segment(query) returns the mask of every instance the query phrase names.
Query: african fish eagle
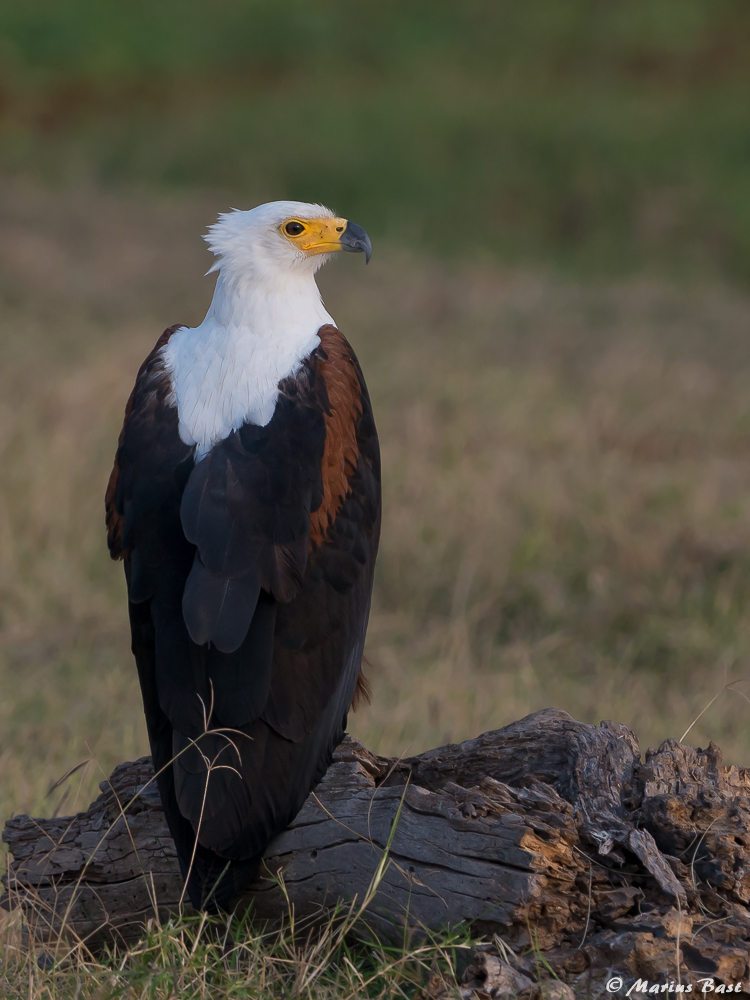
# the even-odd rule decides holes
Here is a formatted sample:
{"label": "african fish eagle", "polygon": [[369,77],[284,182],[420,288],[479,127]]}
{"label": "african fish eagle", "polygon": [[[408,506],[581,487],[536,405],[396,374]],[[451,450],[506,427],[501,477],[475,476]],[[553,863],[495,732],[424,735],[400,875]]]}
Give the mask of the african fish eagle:
{"label": "african fish eagle", "polygon": [[159,792],[194,906],[225,906],[251,879],[270,840],[290,823],[328,766],[345,729],[348,710],[365,685],[361,665],[380,527],[379,446],[367,389],[354,352],[324,307],[314,275],[336,250],[372,253],[366,231],[320,205],[279,202],[221,215],[205,238],[215,256],[216,286],[206,317],[198,327],[172,326],[163,333],[141,367],[129,400],[106,496],[108,541],[111,557],[125,561],[132,640]]}

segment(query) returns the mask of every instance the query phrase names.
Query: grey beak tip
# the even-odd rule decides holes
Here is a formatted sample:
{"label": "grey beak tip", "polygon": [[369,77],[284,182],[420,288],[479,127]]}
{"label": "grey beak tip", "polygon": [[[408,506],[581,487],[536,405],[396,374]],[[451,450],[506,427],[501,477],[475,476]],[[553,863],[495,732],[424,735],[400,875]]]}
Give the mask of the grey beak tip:
{"label": "grey beak tip", "polygon": [[364,229],[352,222],[348,222],[345,231],[341,240],[342,249],[349,252],[365,252],[366,263],[369,263],[372,252],[371,242],[368,235]]}

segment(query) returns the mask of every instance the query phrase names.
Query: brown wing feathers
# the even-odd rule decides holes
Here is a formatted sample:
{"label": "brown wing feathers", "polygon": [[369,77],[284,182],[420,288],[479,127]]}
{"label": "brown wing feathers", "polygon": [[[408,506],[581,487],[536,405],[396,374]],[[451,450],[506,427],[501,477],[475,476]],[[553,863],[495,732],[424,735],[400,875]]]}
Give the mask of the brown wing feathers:
{"label": "brown wing feathers", "polygon": [[349,490],[349,479],[356,470],[359,451],[356,434],[357,424],[361,416],[363,387],[358,365],[347,342],[335,327],[327,325],[318,330],[322,345],[317,352],[320,358],[319,370],[327,391],[327,407],[325,415],[326,436],[321,468],[323,487],[323,497],[319,508],[310,516],[310,540],[318,546],[323,540]]}
{"label": "brown wing feathers", "polygon": [[116,496],[120,469],[119,462],[120,453],[129,419],[133,410],[135,395],[139,384],[145,379],[147,370],[154,363],[158,353],[175,331],[181,328],[182,324],[177,324],[168,328],[161,334],[154,347],[139,369],[135,385],[126,404],[123,426],[118,439],[118,446],[105,494],[105,520],[107,531],[107,541],[111,558],[117,560],[125,558],[126,554],[122,548],[123,515],[117,508]]}
{"label": "brown wing feathers", "polygon": [[296,375],[282,383],[274,416],[265,429],[246,424],[214,447],[198,465],[177,435],[177,420],[158,352],[177,326],[166,331],[141,369],[128,408],[106,499],[109,544],[113,558],[127,557],[133,638],[154,760],[164,763],[199,737],[207,750],[227,744],[221,735],[204,734],[206,705],[214,705],[208,728],[238,730],[240,760],[212,776],[205,801],[206,774],[201,755],[188,750],[164,771],[159,783],[165,811],[182,858],[198,832],[198,861],[187,887],[198,905],[229,858],[233,866],[214,897],[224,903],[253,870],[249,860],[262,852],[271,836],[289,823],[323,773],[341,736],[352,697],[367,692],[360,669],[379,528],[379,454],[369,401],[356,358],[340,332],[329,325],[320,330],[321,345]]}
{"label": "brown wing feathers", "polygon": [[[348,343],[335,326],[327,325],[319,330],[322,361],[320,368],[327,390],[329,405],[326,415],[326,440],[322,466],[323,482],[323,499],[320,508],[311,515],[311,544],[320,545],[332,524],[349,490],[349,479],[356,471],[360,456],[357,438],[357,428],[362,416],[363,403],[367,408],[371,422],[369,400],[358,363]],[[354,712],[362,702],[370,703],[371,687],[360,668],[350,708]],[[368,457],[377,466],[376,475],[379,483],[379,453]],[[377,441],[373,423],[368,437]]]}

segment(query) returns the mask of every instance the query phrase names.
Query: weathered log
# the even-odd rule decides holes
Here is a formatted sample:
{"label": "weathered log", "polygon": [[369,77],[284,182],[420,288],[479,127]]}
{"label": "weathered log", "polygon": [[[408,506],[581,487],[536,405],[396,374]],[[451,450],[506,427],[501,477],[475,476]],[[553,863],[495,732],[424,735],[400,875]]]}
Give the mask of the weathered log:
{"label": "weathered log", "polygon": [[[668,739],[642,763],[636,735],[622,725],[605,721],[598,727],[577,722],[564,712],[549,709],[459,745],[450,745],[402,761],[378,757],[350,737],[338,749],[331,767],[290,828],[273,841],[264,858],[265,870],[237,905],[251,905],[258,920],[280,920],[292,904],[297,920],[329,912],[340,901],[363,900],[388,847],[388,864],[364,918],[376,934],[403,937],[403,927],[436,930],[471,923],[477,935],[498,935],[517,954],[539,949],[553,968],[570,977],[607,973],[651,979],[713,977],[717,983],[750,982],[750,770],[721,765],[721,751],[712,744],[705,752]],[[149,917],[177,911],[183,890],[175,853],[162,815],[149,757],[118,766],[89,810],[76,816],[41,820],[19,815],[7,823],[3,836],[11,852],[2,906],[23,908],[37,941],[49,941],[64,931],[96,946],[114,939],[131,940]]]}

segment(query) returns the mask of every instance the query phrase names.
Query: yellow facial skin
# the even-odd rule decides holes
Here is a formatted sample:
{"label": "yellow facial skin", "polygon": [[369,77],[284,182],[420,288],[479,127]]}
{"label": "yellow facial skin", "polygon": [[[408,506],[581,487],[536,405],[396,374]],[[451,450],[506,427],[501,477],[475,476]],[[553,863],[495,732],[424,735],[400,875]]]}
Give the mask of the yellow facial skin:
{"label": "yellow facial skin", "polygon": [[[344,249],[340,242],[347,226],[347,220],[339,218],[299,219],[292,217],[283,221],[280,227],[280,232],[298,249],[308,255],[312,255],[335,252]],[[303,227],[298,232],[297,227]]]}

